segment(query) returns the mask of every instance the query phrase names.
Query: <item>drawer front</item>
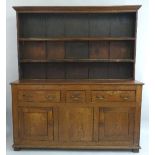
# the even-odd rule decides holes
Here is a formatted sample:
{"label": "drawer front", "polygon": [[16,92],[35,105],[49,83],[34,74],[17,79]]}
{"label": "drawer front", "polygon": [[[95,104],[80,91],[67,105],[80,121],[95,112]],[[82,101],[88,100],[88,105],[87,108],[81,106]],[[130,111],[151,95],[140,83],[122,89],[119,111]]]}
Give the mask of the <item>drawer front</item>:
{"label": "drawer front", "polygon": [[119,101],[126,102],[124,101],[128,102],[135,101],[135,91],[92,91],[92,102],[99,102],[110,101],[117,102]]}
{"label": "drawer front", "polygon": [[69,103],[84,103],[86,100],[86,95],[85,91],[67,91],[66,94],[66,102]]}
{"label": "drawer front", "polygon": [[22,90],[18,92],[18,99],[19,101],[28,102],[60,102],[60,91],[40,91],[26,90]]}

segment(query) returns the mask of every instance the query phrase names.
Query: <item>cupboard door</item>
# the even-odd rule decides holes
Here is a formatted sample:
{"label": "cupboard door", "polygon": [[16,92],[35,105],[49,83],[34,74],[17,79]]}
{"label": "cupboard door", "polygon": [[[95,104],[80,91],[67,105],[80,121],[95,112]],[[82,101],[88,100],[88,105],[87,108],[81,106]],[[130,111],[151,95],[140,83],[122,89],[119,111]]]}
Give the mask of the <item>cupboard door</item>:
{"label": "cupboard door", "polygon": [[119,142],[124,141],[131,142],[132,144],[133,138],[134,120],[134,108],[99,108],[99,141],[102,142],[110,141],[112,142],[121,141]]}
{"label": "cupboard door", "polygon": [[66,108],[60,108],[59,111],[59,140],[63,142],[88,142],[92,141],[93,137],[93,110],[92,108],[82,107],[68,107]]}
{"label": "cupboard door", "polygon": [[43,141],[53,140],[53,122],[54,124],[53,117],[53,109],[39,108],[20,108],[19,113],[19,133],[22,140],[33,141]]}

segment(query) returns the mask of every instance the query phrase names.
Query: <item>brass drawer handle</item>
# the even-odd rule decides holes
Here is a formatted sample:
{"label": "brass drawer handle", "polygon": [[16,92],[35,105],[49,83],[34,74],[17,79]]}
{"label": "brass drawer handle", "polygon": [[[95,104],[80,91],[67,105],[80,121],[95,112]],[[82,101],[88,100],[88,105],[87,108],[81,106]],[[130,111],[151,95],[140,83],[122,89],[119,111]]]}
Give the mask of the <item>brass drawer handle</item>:
{"label": "brass drawer handle", "polygon": [[96,99],[100,100],[104,100],[106,98],[103,96],[96,96]]}
{"label": "brass drawer handle", "polygon": [[73,99],[73,100],[77,100],[81,99],[76,97],[74,98]]}
{"label": "brass drawer handle", "polygon": [[124,100],[129,100],[129,96],[119,96]]}
{"label": "brass drawer handle", "polygon": [[79,100],[81,98],[79,97],[71,96],[73,100]]}
{"label": "brass drawer handle", "polygon": [[129,97],[125,97],[122,99],[127,100],[129,99]]}
{"label": "brass drawer handle", "polygon": [[74,100],[80,100],[80,96],[78,95],[73,95],[70,97]]}

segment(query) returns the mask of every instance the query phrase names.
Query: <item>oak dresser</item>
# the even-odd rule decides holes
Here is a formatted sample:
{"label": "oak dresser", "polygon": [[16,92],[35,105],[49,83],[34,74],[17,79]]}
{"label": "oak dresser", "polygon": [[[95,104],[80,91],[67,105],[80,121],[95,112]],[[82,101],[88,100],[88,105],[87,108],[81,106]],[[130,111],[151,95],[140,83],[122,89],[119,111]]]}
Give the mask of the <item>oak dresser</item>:
{"label": "oak dresser", "polygon": [[19,75],[19,80],[12,82],[12,101],[14,150],[18,150],[24,148],[44,148],[67,149],[128,149],[138,153],[140,147],[139,143],[140,137],[140,119],[142,91],[142,83],[135,80],[136,44],[137,12],[140,6],[112,6],[90,7],[23,7],[14,7],[17,14],[17,33],[18,53]]}

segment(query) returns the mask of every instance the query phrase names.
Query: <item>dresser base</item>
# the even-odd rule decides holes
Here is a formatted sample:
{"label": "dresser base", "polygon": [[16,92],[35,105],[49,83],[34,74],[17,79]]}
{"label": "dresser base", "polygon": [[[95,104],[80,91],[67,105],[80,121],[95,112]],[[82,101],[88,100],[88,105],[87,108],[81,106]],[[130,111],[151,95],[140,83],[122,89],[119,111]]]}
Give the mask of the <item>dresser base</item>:
{"label": "dresser base", "polygon": [[26,148],[43,149],[80,149],[119,150],[132,150],[134,153],[139,151],[140,122],[141,100],[142,84],[135,81],[121,82],[90,82],[85,81],[81,82],[72,82],[74,83],[61,82],[57,83],[52,81],[44,82],[33,81],[32,83],[28,82],[15,82],[12,86],[13,108],[14,143],[13,147],[15,151]]}
{"label": "dresser base", "polygon": [[138,153],[140,148],[142,147],[138,146],[134,147],[136,146],[68,146],[62,145],[64,146],[57,145],[53,146],[55,145],[51,146],[40,146],[24,145],[14,145],[12,146],[15,152],[16,151],[20,151],[22,149],[55,149],[53,150],[57,149],[66,150],[68,149],[73,150],[109,150],[107,151],[112,150],[119,150],[117,151],[121,150],[120,151],[130,150],[135,153]]}

